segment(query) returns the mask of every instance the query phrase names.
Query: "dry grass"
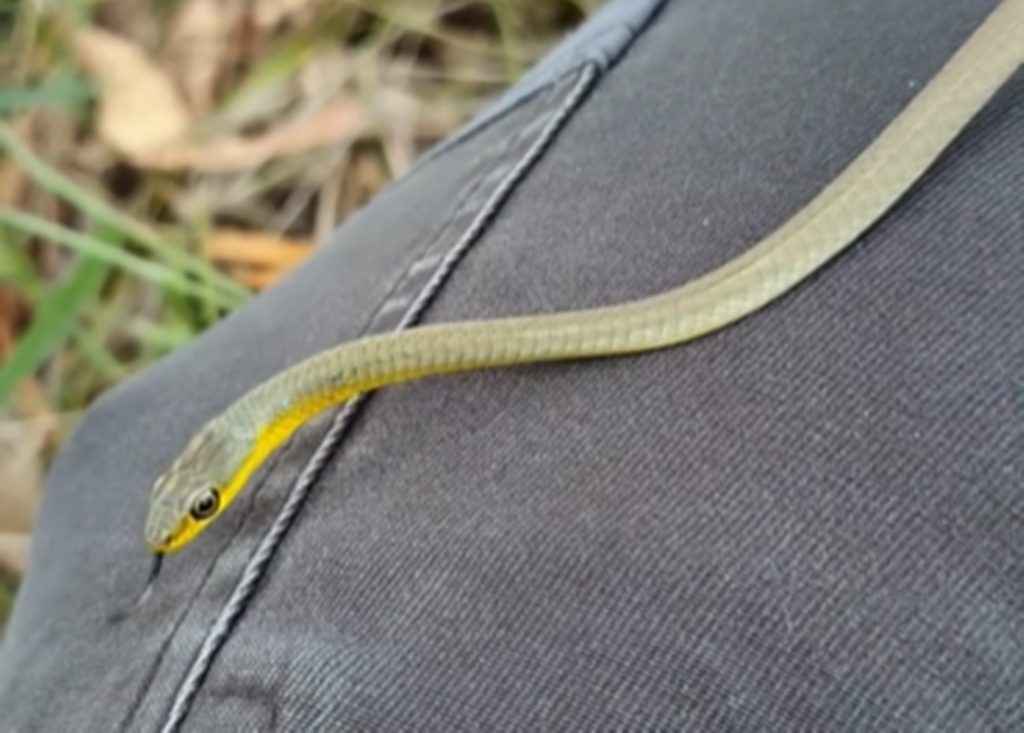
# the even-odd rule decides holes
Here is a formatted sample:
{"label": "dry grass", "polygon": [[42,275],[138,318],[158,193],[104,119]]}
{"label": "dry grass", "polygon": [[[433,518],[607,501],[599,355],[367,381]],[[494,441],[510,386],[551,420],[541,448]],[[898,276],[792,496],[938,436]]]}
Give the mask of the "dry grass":
{"label": "dry grass", "polygon": [[[0,573],[15,579],[24,565],[23,538],[31,526],[45,465],[81,412],[99,393],[195,336],[307,256],[338,224],[409,167],[416,156],[461,124],[598,6],[602,0],[78,0],[74,2],[0,0],[0,277],[0,487]],[[0,621],[11,593],[0,587]]]}

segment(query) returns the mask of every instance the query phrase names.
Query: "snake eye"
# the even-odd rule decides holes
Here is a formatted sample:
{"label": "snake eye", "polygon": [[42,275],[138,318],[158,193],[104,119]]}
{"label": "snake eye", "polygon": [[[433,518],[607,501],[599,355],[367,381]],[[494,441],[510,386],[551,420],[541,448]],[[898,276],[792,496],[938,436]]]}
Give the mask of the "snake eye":
{"label": "snake eye", "polygon": [[196,497],[193,502],[190,508],[190,513],[193,518],[197,520],[202,520],[211,517],[216,511],[219,505],[219,494],[216,489],[210,488]]}

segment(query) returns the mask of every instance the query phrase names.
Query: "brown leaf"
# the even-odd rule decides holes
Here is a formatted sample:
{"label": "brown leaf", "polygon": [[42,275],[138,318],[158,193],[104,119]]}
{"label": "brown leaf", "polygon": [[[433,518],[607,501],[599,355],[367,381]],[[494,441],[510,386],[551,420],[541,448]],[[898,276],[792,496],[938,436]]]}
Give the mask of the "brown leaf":
{"label": "brown leaf", "polygon": [[243,4],[237,0],[186,0],[173,19],[165,54],[170,71],[193,112],[199,115],[206,114],[213,106],[217,84],[232,56],[231,39],[244,19]]}
{"label": "brown leaf", "polygon": [[9,574],[19,577],[23,574],[26,566],[30,540],[28,533],[12,533],[0,532],[0,570],[5,571]]}
{"label": "brown leaf", "polygon": [[21,199],[27,187],[27,182],[22,170],[8,159],[0,162],[0,204],[7,206],[16,205]]}
{"label": "brown leaf", "polygon": [[353,213],[369,202],[388,180],[387,174],[382,167],[379,158],[375,155],[362,154],[354,157],[344,171],[344,175],[340,185],[339,206],[343,216]]}
{"label": "brown leaf", "polygon": [[335,98],[345,90],[346,86],[352,79],[355,73],[356,64],[351,53],[341,49],[330,48],[321,51],[307,61],[298,72],[296,80],[297,91],[301,98],[309,100],[323,100]]}
{"label": "brown leaf", "polygon": [[305,240],[298,240],[264,233],[223,228],[212,231],[206,240],[204,249],[208,258],[215,262],[225,264],[240,264],[286,270],[290,269],[304,260],[312,250],[312,242]]}
{"label": "brown leaf", "polygon": [[0,362],[4,361],[12,350],[17,339],[21,324],[25,316],[24,308],[16,293],[8,285],[0,283]]}
{"label": "brown leaf", "polygon": [[285,272],[272,269],[233,269],[231,273],[233,278],[252,290],[259,291],[266,289],[272,285],[285,274]]}
{"label": "brown leaf", "polygon": [[[8,206],[18,206],[27,188],[27,180],[23,170],[9,158],[2,158],[0,162],[0,204]],[[10,127],[21,140],[29,139],[31,133],[32,121],[32,115],[23,115],[9,121]]]}
{"label": "brown leaf", "polygon": [[410,168],[415,158],[418,143],[425,141],[431,142],[441,139],[463,121],[460,111],[440,102],[425,103],[407,90],[397,87],[388,87],[378,90],[373,99],[373,113],[377,131],[380,136],[393,175],[397,177]]}
{"label": "brown leaf", "polygon": [[48,437],[55,427],[55,420],[48,415],[38,418],[14,420],[0,420],[0,532],[27,532],[30,528],[38,506],[43,473],[42,451]]}
{"label": "brown leaf", "polygon": [[258,27],[265,29],[276,27],[286,21],[300,23],[304,20],[310,18],[323,3],[323,0],[255,0],[253,12],[253,20]]}
{"label": "brown leaf", "polygon": [[287,121],[263,134],[248,136],[232,136],[205,143],[176,143],[151,151],[137,160],[142,166],[163,170],[190,169],[203,172],[222,172],[253,169],[275,157],[293,155],[358,137],[366,128],[364,117],[359,107],[345,100],[336,100],[313,112]]}
{"label": "brown leaf", "polygon": [[313,249],[313,243],[307,240],[300,240],[264,233],[223,228],[215,230],[207,237],[204,248],[208,259],[227,268],[232,277],[251,288],[261,290],[269,286],[291,269],[307,258]]}
{"label": "brown leaf", "polygon": [[138,158],[183,136],[189,124],[189,115],[172,83],[165,73],[153,63],[139,47],[127,40],[97,28],[84,28],[74,34],[75,47],[84,69],[100,83],[101,91],[97,128],[99,136],[114,149],[130,158]]}

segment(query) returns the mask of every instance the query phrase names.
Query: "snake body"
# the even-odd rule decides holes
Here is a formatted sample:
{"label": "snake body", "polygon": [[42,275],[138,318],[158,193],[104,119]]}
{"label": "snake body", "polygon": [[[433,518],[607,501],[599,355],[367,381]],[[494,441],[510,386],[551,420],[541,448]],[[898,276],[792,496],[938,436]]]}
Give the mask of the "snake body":
{"label": "snake body", "polygon": [[362,393],[424,377],[513,365],[633,354],[678,345],[716,331],[760,309],[811,275],[852,243],[896,203],[1024,61],[1024,0],[1005,0],[878,138],[812,201],[776,231],[727,264],[680,287],[649,297],[613,306],[544,315],[430,325],[361,338],[314,355],[262,383],[204,426],[154,487],[144,535],[151,550],[159,556],[187,545],[230,505],[268,457],[311,418]]}

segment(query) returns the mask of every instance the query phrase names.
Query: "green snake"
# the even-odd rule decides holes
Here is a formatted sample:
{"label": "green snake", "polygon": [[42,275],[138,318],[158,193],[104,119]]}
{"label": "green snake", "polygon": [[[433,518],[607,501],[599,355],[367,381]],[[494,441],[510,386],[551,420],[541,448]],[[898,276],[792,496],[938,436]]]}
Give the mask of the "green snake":
{"label": "green snake", "polygon": [[308,421],[326,410],[368,391],[429,376],[516,365],[632,354],[678,345],[714,332],[753,313],[791,289],[853,243],[916,182],[973,117],[1024,62],[1024,0],[1005,0],[873,143],[807,205],[780,228],[727,264],[682,286],[656,295],[618,305],[553,314],[430,325],[361,338],[316,354],[261,383],[200,429],[171,467],[155,483],[145,530],[146,543],[157,558],[186,546],[210,525],[237,497],[266,459]]}

